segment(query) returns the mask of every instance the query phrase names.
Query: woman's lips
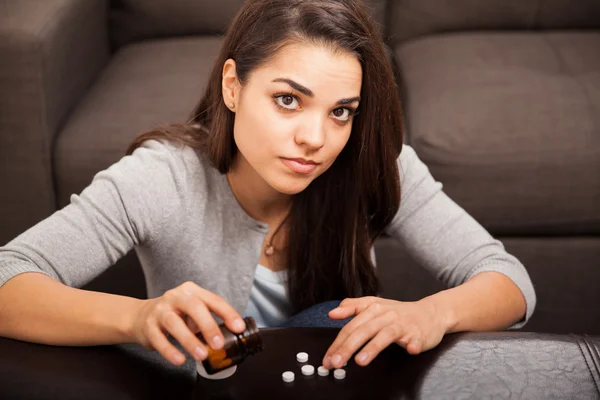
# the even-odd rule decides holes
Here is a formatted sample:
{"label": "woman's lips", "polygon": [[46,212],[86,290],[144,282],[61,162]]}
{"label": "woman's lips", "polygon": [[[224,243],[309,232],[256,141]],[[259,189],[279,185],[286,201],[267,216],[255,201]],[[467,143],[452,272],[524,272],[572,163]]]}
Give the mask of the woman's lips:
{"label": "woman's lips", "polygon": [[282,162],[290,169],[294,172],[301,174],[309,174],[313,172],[319,164],[312,162],[308,162],[304,160],[298,159],[292,159],[282,158]]}

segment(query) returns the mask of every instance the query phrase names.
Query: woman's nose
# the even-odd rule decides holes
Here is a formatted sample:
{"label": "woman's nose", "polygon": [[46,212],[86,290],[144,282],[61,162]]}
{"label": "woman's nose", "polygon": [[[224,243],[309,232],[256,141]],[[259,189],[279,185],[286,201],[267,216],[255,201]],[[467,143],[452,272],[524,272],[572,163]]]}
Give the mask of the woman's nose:
{"label": "woman's nose", "polygon": [[296,135],[295,140],[298,145],[305,145],[309,147],[314,149],[318,149],[323,147],[325,143],[325,130],[323,121],[320,119],[316,119],[307,124],[303,126],[298,130]]}

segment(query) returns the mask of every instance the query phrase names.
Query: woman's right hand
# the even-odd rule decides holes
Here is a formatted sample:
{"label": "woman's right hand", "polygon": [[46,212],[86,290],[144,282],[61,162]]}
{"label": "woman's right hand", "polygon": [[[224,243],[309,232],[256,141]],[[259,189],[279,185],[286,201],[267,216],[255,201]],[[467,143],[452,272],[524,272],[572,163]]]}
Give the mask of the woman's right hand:
{"label": "woman's right hand", "polygon": [[[204,289],[192,282],[185,282],[177,287],[167,291],[159,297],[142,301],[133,319],[132,330],[132,335],[135,341],[150,350],[156,350],[165,358],[176,366],[182,365],[185,361],[185,357],[168,339],[167,335],[174,337],[193,358],[199,361],[207,357],[207,345],[214,349],[219,349],[223,347],[224,339],[221,331],[211,312],[219,316],[233,333],[242,333],[245,329],[245,323],[236,310],[221,297]],[[209,343],[203,343],[196,335],[199,331]]]}

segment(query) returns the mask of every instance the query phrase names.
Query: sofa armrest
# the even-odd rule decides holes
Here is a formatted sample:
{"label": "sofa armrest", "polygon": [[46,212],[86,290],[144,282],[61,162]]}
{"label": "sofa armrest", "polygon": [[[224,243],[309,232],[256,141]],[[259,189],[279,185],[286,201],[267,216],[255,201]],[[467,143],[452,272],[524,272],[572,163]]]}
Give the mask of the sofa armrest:
{"label": "sofa armrest", "polygon": [[7,0],[0,5],[0,93],[0,184],[1,190],[0,201],[0,246],[55,210],[55,196],[52,182],[51,157],[54,137],[71,110],[93,81],[108,60],[109,52],[107,25],[107,0]]}

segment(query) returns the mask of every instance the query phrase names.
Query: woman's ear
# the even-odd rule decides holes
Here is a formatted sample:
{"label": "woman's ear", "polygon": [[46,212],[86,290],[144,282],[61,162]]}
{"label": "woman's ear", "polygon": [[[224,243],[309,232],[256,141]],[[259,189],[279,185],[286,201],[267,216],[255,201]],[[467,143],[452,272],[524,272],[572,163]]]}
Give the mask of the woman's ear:
{"label": "woman's ear", "polygon": [[233,112],[236,108],[237,104],[239,100],[239,81],[237,77],[236,66],[236,62],[232,59],[228,59],[224,64],[223,68],[222,79],[222,94],[225,105]]}

